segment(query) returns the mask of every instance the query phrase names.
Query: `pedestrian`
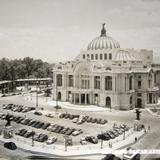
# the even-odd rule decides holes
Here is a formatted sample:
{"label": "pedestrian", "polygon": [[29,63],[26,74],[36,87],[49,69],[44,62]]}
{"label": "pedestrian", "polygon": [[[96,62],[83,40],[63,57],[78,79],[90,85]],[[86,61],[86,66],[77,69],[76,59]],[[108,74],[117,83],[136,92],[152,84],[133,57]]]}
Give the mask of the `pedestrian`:
{"label": "pedestrian", "polygon": [[137,141],[137,137],[135,137],[135,144]]}
{"label": "pedestrian", "polygon": [[112,148],[112,142],[110,145],[110,148]]}
{"label": "pedestrian", "polygon": [[111,148],[111,143],[109,141],[109,148]]}

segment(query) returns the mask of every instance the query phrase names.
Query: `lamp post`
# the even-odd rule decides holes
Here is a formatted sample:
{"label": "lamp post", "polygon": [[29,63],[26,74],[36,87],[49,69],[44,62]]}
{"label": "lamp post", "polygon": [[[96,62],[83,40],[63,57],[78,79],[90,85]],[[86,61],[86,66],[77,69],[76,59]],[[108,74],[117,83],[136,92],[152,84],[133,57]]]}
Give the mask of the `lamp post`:
{"label": "lamp post", "polygon": [[101,138],[101,149],[103,149],[103,140]]}
{"label": "lamp post", "polygon": [[36,110],[38,110],[38,81],[37,79],[36,86]]}
{"label": "lamp post", "polygon": [[67,151],[67,142],[68,136],[66,135],[64,135],[64,139],[65,151]]}
{"label": "lamp post", "polygon": [[125,140],[125,136],[126,126],[124,126],[124,129],[123,140]]}
{"label": "lamp post", "polygon": [[33,129],[32,132],[32,147],[34,147],[34,138]]}
{"label": "lamp post", "polygon": [[[101,149],[103,149],[103,139],[101,137]],[[102,134],[102,128],[101,130],[101,136]]]}
{"label": "lamp post", "polygon": [[57,81],[55,85],[56,85],[56,107],[58,107],[58,98],[57,85]]}

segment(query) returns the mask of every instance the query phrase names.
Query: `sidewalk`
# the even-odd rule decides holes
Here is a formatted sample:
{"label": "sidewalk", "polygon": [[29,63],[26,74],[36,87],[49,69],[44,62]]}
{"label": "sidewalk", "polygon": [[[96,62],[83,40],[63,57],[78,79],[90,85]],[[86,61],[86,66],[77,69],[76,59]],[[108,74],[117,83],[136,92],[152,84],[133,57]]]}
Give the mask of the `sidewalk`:
{"label": "sidewalk", "polygon": [[[110,108],[107,108],[94,105],[80,105],[72,104],[69,102],[60,102],[62,101],[58,102],[58,105],[62,107],[63,109],[67,109],[76,110],[90,112],[98,112],[111,111]],[[52,100],[50,99],[52,98],[46,97],[39,97],[38,99],[38,103],[41,105],[47,106],[48,105],[54,107],[52,106],[56,106],[56,101]],[[36,103],[36,97],[34,96],[31,97],[27,95],[28,96],[24,96],[24,99],[31,102]],[[112,109],[112,111],[115,111],[116,113],[117,110]]]}
{"label": "sidewalk", "polygon": [[73,156],[86,155],[101,154],[105,154],[110,153],[117,149],[125,147],[126,145],[133,144],[135,141],[135,137],[139,138],[144,135],[144,131],[136,132],[133,133],[133,130],[128,131],[130,132],[126,132],[126,138],[127,139],[123,140],[123,135],[121,135],[118,137],[112,140],[110,140],[110,143],[112,143],[112,148],[109,148],[109,141],[103,141],[103,149],[101,149],[101,143],[95,144],[79,145],[73,146],[69,146],[66,152],[64,145],[54,145],[56,144],[51,145],[47,145],[47,144],[34,141],[34,147],[32,147],[32,140],[30,139],[28,139],[18,136],[15,135],[13,138],[9,139],[4,139],[1,135],[0,137],[0,141],[6,142],[10,142],[10,141],[14,142],[17,146],[18,147],[26,151],[38,154],[45,155],[47,154],[57,156]]}

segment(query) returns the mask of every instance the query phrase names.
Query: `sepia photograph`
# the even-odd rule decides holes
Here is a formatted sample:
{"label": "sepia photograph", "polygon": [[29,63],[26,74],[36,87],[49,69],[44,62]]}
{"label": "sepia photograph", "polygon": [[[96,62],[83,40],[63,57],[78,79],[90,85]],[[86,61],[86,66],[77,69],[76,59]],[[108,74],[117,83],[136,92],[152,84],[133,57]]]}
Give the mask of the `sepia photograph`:
{"label": "sepia photograph", "polygon": [[0,0],[0,160],[102,160],[160,160],[160,0]]}

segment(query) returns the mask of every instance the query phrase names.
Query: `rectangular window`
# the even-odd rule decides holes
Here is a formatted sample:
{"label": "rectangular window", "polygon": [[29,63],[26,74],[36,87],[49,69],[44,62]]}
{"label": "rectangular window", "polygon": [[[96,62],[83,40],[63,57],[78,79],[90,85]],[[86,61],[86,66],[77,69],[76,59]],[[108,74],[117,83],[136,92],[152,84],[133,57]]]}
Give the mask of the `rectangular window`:
{"label": "rectangular window", "polygon": [[107,54],[105,52],[104,57],[105,61],[107,58]]}
{"label": "rectangular window", "polygon": [[87,58],[91,57],[89,56],[91,55],[87,54]]}
{"label": "rectangular window", "polygon": [[105,90],[112,90],[112,77],[108,76],[106,76],[105,79]]}
{"label": "rectangular window", "polygon": [[151,88],[151,80],[148,80],[148,87]]}
{"label": "rectangular window", "polygon": [[87,75],[81,75],[81,89],[89,89],[90,87],[90,82],[89,81],[90,77]]}
{"label": "rectangular window", "polygon": [[112,57],[112,54],[110,52],[109,54],[109,58],[111,61]]}
{"label": "rectangular window", "polygon": [[96,61],[98,58],[98,54],[95,55]]}
{"label": "rectangular window", "polygon": [[68,78],[69,81],[68,84],[69,87],[73,87],[73,75],[69,75]]}
{"label": "rectangular window", "polygon": [[85,54],[83,54],[83,59],[85,59]]}
{"label": "rectangular window", "polygon": [[96,89],[100,89],[100,76],[95,76],[94,79],[94,88]]}
{"label": "rectangular window", "polygon": [[103,59],[103,55],[101,53],[100,55],[100,59],[102,60]]}
{"label": "rectangular window", "polygon": [[138,82],[138,89],[141,89],[142,84],[140,80]]}
{"label": "rectangular window", "polygon": [[91,59],[93,60],[94,59],[94,55],[92,53],[91,55]]}

